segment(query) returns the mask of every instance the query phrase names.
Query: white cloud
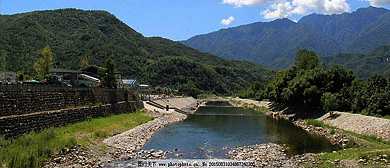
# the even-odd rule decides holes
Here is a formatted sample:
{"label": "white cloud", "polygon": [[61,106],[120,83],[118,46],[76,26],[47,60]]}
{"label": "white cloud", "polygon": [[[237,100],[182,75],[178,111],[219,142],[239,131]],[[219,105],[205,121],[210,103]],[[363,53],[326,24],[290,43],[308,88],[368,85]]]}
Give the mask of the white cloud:
{"label": "white cloud", "polygon": [[[265,19],[287,18],[291,18],[293,14],[304,15],[315,12],[319,13],[330,14],[337,14],[345,12],[349,12],[351,10],[350,6],[347,2],[347,0],[222,0],[222,4],[228,4],[233,5],[237,8],[240,8],[245,5],[248,6],[266,6],[266,9],[259,14],[263,15]],[[371,5],[376,6],[382,6],[390,4],[390,0],[363,0],[366,1],[370,1]]]}
{"label": "white cloud", "polygon": [[390,0],[363,0],[365,1],[369,1],[371,6],[380,7],[387,6],[385,5],[390,5]]}
{"label": "white cloud", "polygon": [[347,0],[293,0],[292,2],[293,6],[295,6],[294,10],[292,12],[296,14],[300,14],[302,15],[307,14],[313,12],[319,12],[327,14],[337,14],[350,11],[351,10],[350,5],[345,1]]}
{"label": "white cloud", "polygon": [[222,0],[223,5],[224,4],[228,4],[233,5],[237,8],[240,8],[245,5],[246,6],[261,6],[267,4],[268,2],[272,2],[281,1],[279,0]]}
{"label": "white cloud", "polygon": [[273,9],[273,11],[271,11],[268,9],[264,10],[266,11],[261,12],[261,15],[263,15],[265,19],[269,19],[286,18],[291,18],[292,14],[293,7],[290,2],[285,1],[280,3],[275,3],[271,5],[270,6],[271,9]]}
{"label": "white cloud", "polygon": [[221,24],[226,26],[231,24],[235,19],[233,16],[228,17],[230,18],[224,19],[223,20],[222,19]]}
{"label": "white cloud", "polygon": [[274,3],[270,5],[267,9],[260,13],[266,19],[289,18],[291,18],[293,14],[295,14],[304,15],[309,13],[316,12],[328,14],[337,14],[350,11],[351,10],[350,5],[345,1],[347,0],[293,0],[292,2],[283,0],[285,1],[283,1],[279,3]]}

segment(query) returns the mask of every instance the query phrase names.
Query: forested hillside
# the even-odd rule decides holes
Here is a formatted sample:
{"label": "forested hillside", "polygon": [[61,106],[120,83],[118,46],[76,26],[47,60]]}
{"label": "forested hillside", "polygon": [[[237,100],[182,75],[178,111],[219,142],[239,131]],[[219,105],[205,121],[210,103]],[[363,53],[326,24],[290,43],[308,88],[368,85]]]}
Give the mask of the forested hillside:
{"label": "forested hillside", "polygon": [[0,55],[7,63],[5,69],[11,71],[16,71],[31,76],[35,75],[33,64],[41,55],[42,48],[49,45],[54,55],[54,68],[79,69],[81,59],[85,59],[91,64],[101,66],[107,58],[112,57],[116,63],[118,71],[126,78],[137,78],[143,83],[165,86],[175,86],[191,82],[201,90],[225,93],[238,90],[244,87],[248,87],[252,81],[268,81],[274,72],[254,63],[238,61],[226,61],[216,56],[193,49],[180,43],[158,37],[148,38],[137,32],[108,12],[102,11],[86,11],[74,9],[62,9],[49,11],[38,11],[20,14],[0,16]]}
{"label": "forested hillside", "polygon": [[390,33],[390,14],[389,10],[382,8],[369,7],[367,8],[361,8],[354,12],[348,13],[329,15],[313,14],[303,17],[300,21],[296,23],[286,19],[280,19],[269,22],[260,22],[221,30],[207,34],[195,36],[187,40],[181,42],[187,45],[216,55],[228,59],[245,60],[260,63],[268,67],[277,68],[285,68],[291,66],[294,61],[294,55],[300,49],[307,49],[315,51],[318,56],[327,57],[343,52],[357,52],[366,53],[382,45],[390,45]]}
{"label": "forested hillside", "polygon": [[376,73],[387,77],[390,73],[390,46],[381,46],[370,52],[366,54],[356,53],[342,53],[329,57],[321,58],[321,61],[324,62],[326,67],[330,67],[336,64],[343,68],[352,70],[356,75],[356,77],[361,78],[367,78]]}
{"label": "forested hillside", "polygon": [[[280,70],[268,84],[264,84],[254,83],[254,85],[240,92],[239,96],[245,98],[255,98],[259,100],[266,98],[274,102],[284,104],[293,107],[303,107],[308,111],[303,115],[310,116],[318,112],[341,111],[351,111],[355,113],[360,113],[365,115],[384,116],[390,115],[390,98],[389,94],[390,84],[390,79],[378,74],[371,75],[365,79],[356,79],[353,71],[341,68],[337,64],[327,68],[321,67],[319,60],[315,52],[307,50],[299,50],[296,55],[294,65],[289,68]],[[382,47],[375,52],[387,52],[389,47]]]}

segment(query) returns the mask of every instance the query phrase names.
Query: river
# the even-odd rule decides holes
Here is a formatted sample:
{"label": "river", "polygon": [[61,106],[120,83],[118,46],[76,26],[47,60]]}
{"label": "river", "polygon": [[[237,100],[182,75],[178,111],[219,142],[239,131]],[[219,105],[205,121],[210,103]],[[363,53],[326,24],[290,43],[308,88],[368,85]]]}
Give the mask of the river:
{"label": "river", "polygon": [[275,143],[288,146],[286,153],[289,157],[297,154],[308,153],[329,152],[340,149],[339,147],[332,145],[328,139],[315,134],[310,133],[297,127],[288,120],[280,119],[276,119],[251,109],[246,109],[239,107],[232,107],[228,102],[208,102],[206,106],[198,108],[194,115],[190,115],[186,120],[170,125],[156,131],[152,138],[148,141],[142,149],[147,150],[151,149],[167,151],[174,151],[169,155],[167,155],[168,158],[185,159],[207,159],[211,158],[220,159],[224,159],[228,158],[228,151],[236,147],[267,143]]}

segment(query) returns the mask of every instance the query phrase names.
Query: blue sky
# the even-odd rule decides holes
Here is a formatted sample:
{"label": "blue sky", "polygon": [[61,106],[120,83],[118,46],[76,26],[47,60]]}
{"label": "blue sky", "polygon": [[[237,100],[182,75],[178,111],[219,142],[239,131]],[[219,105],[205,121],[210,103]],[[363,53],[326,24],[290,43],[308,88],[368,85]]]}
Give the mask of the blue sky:
{"label": "blue sky", "polygon": [[[185,40],[195,35],[207,33],[221,29],[260,21],[264,22],[283,17],[286,17],[292,20],[298,20],[305,15],[313,12],[326,14],[339,13],[345,11],[354,11],[358,8],[371,5],[389,8],[390,0],[290,0],[87,0],[0,0],[1,4],[1,14],[12,14],[32,11],[37,10],[47,10],[63,8],[73,8],[93,10],[105,10],[113,14],[131,27],[145,36],[158,36],[175,40]],[[325,5],[317,5],[319,1],[326,2]]]}

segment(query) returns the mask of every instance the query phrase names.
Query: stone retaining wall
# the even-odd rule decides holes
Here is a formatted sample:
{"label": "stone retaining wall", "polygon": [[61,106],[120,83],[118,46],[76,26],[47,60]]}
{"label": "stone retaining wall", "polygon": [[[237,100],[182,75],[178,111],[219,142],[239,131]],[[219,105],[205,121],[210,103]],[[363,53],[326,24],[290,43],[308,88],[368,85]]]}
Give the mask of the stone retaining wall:
{"label": "stone retaining wall", "polygon": [[113,114],[119,114],[133,112],[137,109],[135,108],[142,109],[143,107],[143,102],[133,101],[131,102],[121,102],[117,103],[98,106],[70,109],[65,109],[61,110],[40,112],[21,115],[14,116],[0,117],[0,134],[5,136],[6,138],[13,137],[17,137],[32,130],[37,131],[50,127],[64,126],[68,124],[71,124],[83,121],[90,117],[95,118],[101,117],[105,117],[109,116]]}
{"label": "stone retaining wall", "polygon": [[95,104],[99,102],[102,104],[114,104],[118,102],[125,101],[125,92],[111,91],[100,92],[86,91],[54,91],[52,92],[0,92],[0,117],[13,115],[17,115],[26,114],[43,111],[57,110],[66,108],[79,106],[82,105]]}

